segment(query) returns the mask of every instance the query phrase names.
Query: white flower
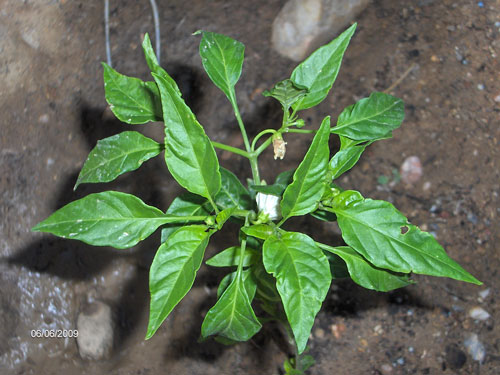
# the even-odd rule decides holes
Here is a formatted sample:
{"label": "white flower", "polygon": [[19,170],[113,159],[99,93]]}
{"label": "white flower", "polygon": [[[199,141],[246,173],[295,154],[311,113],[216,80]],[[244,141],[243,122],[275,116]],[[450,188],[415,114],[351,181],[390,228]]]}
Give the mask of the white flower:
{"label": "white flower", "polygon": [[269,219],[274,220],[278,220],[281,216],[280,207],[279,202],[280,204],[280,197],[273,195],[258,192],[256,198],[257,206],[259,211],[264,213],[268,215]]}

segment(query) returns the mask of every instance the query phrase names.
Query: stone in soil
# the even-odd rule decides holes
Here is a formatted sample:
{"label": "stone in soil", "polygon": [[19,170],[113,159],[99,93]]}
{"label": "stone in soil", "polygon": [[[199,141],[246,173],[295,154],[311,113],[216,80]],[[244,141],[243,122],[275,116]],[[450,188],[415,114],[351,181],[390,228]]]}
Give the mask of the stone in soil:
{"label": "stone in soil", "polygon": [[477,334],[473,333],[474,334],[470,334],[464,342],[464,346],[466,347],[467,351],[472,358],[472,359],[481,363],[484,361],[486,355],[486,351],[484,346],[480,340]]}
{"label": "stone in soil", "polygon": [[490,318],[490,314],[485,310],[481,307],[476,306],[476,307],[471,308],[469,311],[469,315],[472,319],[484,321]]}
{"label": "stone in soil", "polygon": [[273,23],[272,38],[273,47],[281,54],[295,61],[301,61],[313,50],[323,44],[331,40],[348,26],[351,21],[368,5],[369,0],[289,0],[281,10]]}
{"label": "stone in soil", "polygon": [[404,184],[409,185],[414,185],[421,178],[423,174],[423,170],[422,165],[420,159],[416,156],[411,156],[406,158],[401,166],[400,170],[401,180]]}
{"label": "stone in soil", "polygon": [[90,304],[78,315],[77,324],[78,334],[77,341],[80,354],[82,358],[97,360],[105,358],[109,356],[111,352],[113,344],[113,327],[112,312],[110,306],[100,301],[97,301]]}

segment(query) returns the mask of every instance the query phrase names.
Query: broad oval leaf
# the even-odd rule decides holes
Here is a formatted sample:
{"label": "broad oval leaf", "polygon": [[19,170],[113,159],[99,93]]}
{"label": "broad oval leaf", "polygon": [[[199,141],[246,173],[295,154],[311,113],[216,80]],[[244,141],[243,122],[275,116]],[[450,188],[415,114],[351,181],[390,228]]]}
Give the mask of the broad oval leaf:
{"label": "broad oval leaf", "polygon": [[[202,324],[201,332],[203,337],[214,335],[218,335],[231,340],[240,341],[247,341],[260,330],[261,325],[252,308],[251,301],[248,294],[243,271],[239,270],[229,285],[224,291],[215,305],[208,311]],[[250,287],[255,290],[254,284]],[[251,276],[250,271],[246,272]]]}
{"label": "broad oval leaf", "polygon": [[168,169],[179,184],[189,191],[207,198],[212,202],[221,187],[221,177],[218,160],[214,149],[208,137],[190,109],[172,86],[162,76],[152,73],[158,85],[162,99],[165,127],[165,158]]}
{"label": "broad oval leaf", "polygon": [[155,141],[135,131],[126,131],[121,133],[98,141],[96,146],[89,155],[79,175],[74,188],[76,190],[79,184],[84,183],[91,183],[108,182],[113,180],[121,174],[137,169],[147,160],[154,157],[160,153],[162,149],[161,145]]}
{"label": "broad oval leaf", "polygon": [[336,214],[339,226],[342,232],[342,236],[345,242],[375,266],[397,272],[408,273],[412,272],[427,275],[447,277],[477,284],[482,284],[450,258],[432,235],[409,223],[407,219],[389,202],[367,199],[363,199],[359,193],[354,191],[345,191],[334,199],[333,210]]}
{"label": "broad oval leaf", "polygon": [[327,293],[332,279],[328,260],[321,250],[310,237],[302,233],[286,232],[281,237],[271,236],[263,244],[263,262],[267,272],[273,274],[277,281],[276,286],[283,302],[286,315],[295,337],[299,353],[304,351],[316,316]]}
{"label": "broad oval leaf", "polygon": [[[222,251],[206,261],[206,264],[215,267],[226,267],[237,266],[239,263],[241,250],[240,246],[232,246]],[[247,246],[244,253],[243,258],[243,267],[247,267],[252,265],[258,262],[259,258],[259,252]]]}
{"label": "broad oval leaf", "polygon": [[344,53],[356,28],[356,24],[353,24],[338,37],[328,44],[321,47],[314,52],[305,60],[296,67],[290,78],[297,87],[306,87],[309,91],[302,99],[296,102],[292,107],[296,110],[300,110],[310,108],[318,104],[324,100],[328,94],[335,81],[339,71]]}
{"label": "broad oval leaf", "polygon": [[238,178],[230,171],[220,166],[221,182],[221,186],[219,191],[215,197],[215,203],[220,207],[224,209],[234,207],[243,210],[250,210],[252,207],[252,201],[248,191],[242,184]]}
{"label": "broad oval leaf", "polygon": [[225,209],[220,212],[216,215],[216,222],[218,229],[221,229],[225,223],[233,214],[236,210],[236,207],[231,207],[226,209]]}
{"label": "broad oval leaf", "polygon": [[259,192],[270,195],[273,195],[281,197],[287,186],[291,183],[293,178],[294,170],[290,170],[280,173],[277,177],[275,183],[271,185],[252,185],[251,188],[256,191]]}
{"label": "broad oval leaf", "polygon": [[183,227],[174,232],[159,248],[154,258],[150,269],[149,282],[151,297],[149,321],[146,339],[151,338],[173,309],[190,290],[194,282],[197,272],[201,265],[205,250],[211,234],[207,227],[203,225],[192,225]]}
{"label": "broad oval leaf", "polygon": [[271,90],[267,90],[263,92],[263,96],[269,97],[273,97],[281,103],[284,110],[287,111],[296,102],[307,94],[307,89],[303,88],[299,88],[289,79],[287,79],[277,83]]}
{"label": "broad oval leaf", "polygon": [[231,102],[234,100],[234,87],[238,80],[241,74],[245,48],[243,44],[227,36],[211,32],[202,31],[202,38],[200,44],[199,51],[202,61],[203,66],[208,75],[215,85],[224,92]]}
{"label": "broad oval leaf", "polygon": [[402,100],[384,93],[374,92],[367,98],[362,99],[355,104],[348,107],[341,113],[337,121],[337,126],[332,128],[331,132],[359,141],[369,141],[390,138],[393,130],[399,127],[404,119],[404,104]]}
{"label": "broad oval leaf", "polygon": [[329,152],[328,140],[329,136],[330,118],[326,117],[323,121],[311,144],[311,145],[304,158],[296,170],[293,177],[293,181],[285,190],[281,204],[281,211],[284,219],[294,216],[304,215],[316,209],[324,191],[326,182],[328,166]]}
{"label": "broad oval leaf", "polygon": [[140,199],[132,195],[114,191],[108,191],[100,193],[91,194],[79,200],[70,203],[58,210],[46,219],[34,227],[32,231],[51,233],[60,237],[79,240],[95,246],[111,246],[119,249],[132,247],[150,235],[160,226],[167,223],[179,222],[180,218],[176,216],[163,214],[159,209],[147,205]]}
{"label": "broad oval leaf", "polygon": [[[187,192],[175,198],[165,213],[168,215],[183,216],[208,216],[212,209],[208,201],[204,198],[198,195]],[[188,222],[178,222],[180,223],[169,224],[162,228],[161,235],[161,242],[164,243],[171,234],[180,227],[186,224]]]}
{"label": "broad oval leaf", "polygon": [[143,124],[150,121],[162,121],[162,108],[158,88],[154,82],[144,82],[140,79],[126,76],[119,73],[103,62],[104,73],[105,96],[111,110],[118,119],[129,124]]}
{"label": "broad oval leaf", "polygon": [[[257,287],[257,282],[255,278],[255,275],[251,269],[247,269],[242,271],[243,275],[243,280],[246,291],[250,302],[252,302],[255,296]],[[217,298],[219,299],[227,288],[232,282],[239,272],[235,271],[226,275],[221,281],[217,290]]]}
{"label": "broad oval leaf", "polygon": [[359,285],[365,288],[374,290],[384,292],[407,286],[412,284],[412,282],[408,277],[408,275],[395,273],[387,270],[376,267],[369,262],[353,249],[347,246],[343,246],[339,247],[329,248],[327,250],[339,256],[347,265],[349,274],[353,281]]}

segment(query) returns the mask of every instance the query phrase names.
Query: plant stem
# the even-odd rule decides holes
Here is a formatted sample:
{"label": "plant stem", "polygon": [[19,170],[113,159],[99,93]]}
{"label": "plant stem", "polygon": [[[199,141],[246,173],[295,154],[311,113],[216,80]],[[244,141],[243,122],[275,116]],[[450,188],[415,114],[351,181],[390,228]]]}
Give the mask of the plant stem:
{"label": "plant stem", "polygon": [[[172,217],[168,218],[174,220],[172,221],[169,220],[169,223],[179,222],[194,221],[203,221],[209,217],[209,215],[204,215],[206,216],[186,216]],[[165,218],[159,217],[158,220],[161,220]]]}
{"label": "plant stem", "polygon": [[258,156],[272,143],[272,136],[269,137],[269,138],[257,148],[258,149],[254,151],[255,155]]}
{"label": "plant stem", "polygon": [[249,159],[251,167],[253,179],[255,185],[260,185],[260,176],[258,167],[258,163],[257,159],[258,155],[255,155],[253,152],[251,157]]}
{"label": "plant stem", "polygon": [[249,159],[251,157],[249,153],[245,151],[238,148],[221,143],[213,141],[211,141],[212,145],[217,148],[234,153],[235,154],[242,156]]}
{"label": "plant stem", "polygon": [[256,135],[252,142],[251,149],[253,151],[254,151],[256,143],[260,137],[261,137],[266,134],[271,133],[273,134],[277,132],[276,130],[272,129],[266,129],[260,132],[260,133]]}
{"label": "plant stem", "polygon": [[287,128],[286,132],[292,133],[309,134],[313,134],[317,132],[317,130],[299,129],[297,129]]}
{"label": "plant stem", "polygon": [[249,153],[251,152],[250,144],[248,138],[244,124],[240,114],[239,109],[237,105],[235,93],[233,88],[231,94],[230,101],[231,103],[242,135],[246,151]]}

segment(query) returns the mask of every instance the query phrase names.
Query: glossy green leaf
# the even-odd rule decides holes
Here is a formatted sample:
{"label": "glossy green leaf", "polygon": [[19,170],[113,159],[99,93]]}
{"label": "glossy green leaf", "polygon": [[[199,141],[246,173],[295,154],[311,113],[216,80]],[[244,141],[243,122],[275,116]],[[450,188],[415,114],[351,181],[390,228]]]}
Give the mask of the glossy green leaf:
{"label": "glossy green leaf", "polygon": [[200,225],[192,225],[183,227],[174,232],[167,241],[160,246],[155,256],[150,269],[149,282],[151,297],[149,322],[146,339],[151,338],[173,309],[187,293],[191,288],[194,282],[196,274],[201,265],[205,250],[209,240],[211,233],[206,226]]}
{"label": "glossy green leaf", "polygon": [[203,66],[208,75],[215,85],[224,92],[231,102],[234,100],[234,87],[238,80],[241,74],[245,48],[243,44],[227,36],[211,32],[202,31],[202,38],[200,44],[199,51],[202,61]]}
{"label": "glossy green leaf", "polygon": [[120,175],[127,172],[132,171],[140,167],[142,163],[159,154],[163,147],[155,141],[135,131],[126,131],[121,133],[98,141],[96,147],[92,150],[79,175],[74,188],[76,190],[79,184],[84,183],[91,183],[108,182],[113,180]]}
{"label": "glossy green leaf", "polygon": [[138,198],[132,195],[114,191],[109,191],[100,193],[91,194],[79,200],[70,203],[58,210],[32,229],[35,231],[51,233],[60,237],[79,240],[95,246],[110,246],[121,249],[133,246],[149,236],[161,225],[179,221],[179,217],[162,213],[159,209],[147,205]]}
{"label": "glossy green leaf", "polygon": [[275,183],[271,185],[253,185],[251,186],[255,191],[271,195],[279,196],[281,197],[287,186],[291,183],[293,178],[294,170],[289,170],[291,171],[286,171],[279,174],[276,179]]}
{"label": "glossy green leaf", "polygon": [[[222,251],[206,261],[206,264],[215,267],[227,267],[236,266],[239,264],[240,256],[240,246],[232,246]],[[247,246],[244,253],[243,260],[243,267],[247,267],[254,264],[258,262],[260,255],[257,251]]]}
{"label": "glossy green leaf", "polygon": [[[254,312],[251,305],[251,300],[248,294],[243,271],[239,270],[229,285],[225,290],[215,305],[208,311],[202,324],[201,332],[203,337],[214,335],[218,335],[236,341],[247,341],[260,330],[261,325]],[[249,274],[251,272],[245,271]]]}
{"label": "glossy green leaf", "polygon": [[321,250],[310,237],[301,233],[287,232],[282,234],[281,238],[274,236],[269,237],[263,244],[263,262],[267,272],[273,274],[277,281],[276,285],[282,300],[287,318],[290,323],[300,354],[304,351],[316,316],[327,293],[331,282],[330,266],[326,257]]}
{"label": "glossy green leaf", "polygon": [[339,71],[344,53],[356,28],[355,23],[338,37],[328,44],[319,48],[314,52],[304,61],[297,66],[291,75],[291,79],[296,86],[307,88],[309,91],[304,98],[295,103],[292,107],[296,110],[300,110],[310,108],[318,104],[324,100],[328,94],[335,81]]}
{"label": "glossy green leaf", "polygon": [[300,88],[293,84],[293,82],[289,79],[287,79],[277,83],[271,90],[267,90],[263,92],[263,95],[267,97],[272,97],[279,101],[283,107],[286,112],[296,102],[307,94],[307,88]]}
{"label": "glossy green leaf", "polygon": [[221,175],[219,171],[219,165],[215,151],[208,137],[189,108],[171,85],[162,77],[162,76],[152,73],[158,85],[162,99],[165,127],[165,159],[169,170],[178,183],[190,192],[200,195],[212,201],[220,189],[221,181]]}
{"label": "glossy green leaf", "polygon": [[236,209],[236,207],[232,207],[225,209],[218,213],[216,217],[216,222],[219,229],[223,228],[222,227],[228,219],[232,216]]}
{"label": "glossy green leaf", "polygon": [[292,216],[300,216],[316,210],[325,188],[329,155],[329,148],[328,143],[330,122],[330,118],[326,117],[323,121],[311,144],[311,145],[304,158],[296,170],[293,177],[293,182],[286,188],[281,201],[281,210],[283,218],[288,218]]}
{"label": "glossy green leaf", "polygon": [[104,72],[105,96],[111,110],[118,119],[129,124],[142,124],[151,121],[162,121],[162,110],[159,92],[155,82],[144,82],[139,79],[122,75],[103,62]]}
{"label": "glossy green leaf", "polygon": [[[257,285],[255,278],[255,276],[251,270],[247,269],[242,271],[243,275],[243,280],[246,291],[250,302],[252,302],[255,296]],[[228,274],[222,279],[217,290],[217,299],[219,299],[227,288],[233,281],[233,279],[237,276],[238,272],[236,271]]]}
{"label": "glossy green leaf", "polygon": [[266,239],[270,236],[274,234],[275,230],[274,228],[266,224],[256,224],[258,225],[246,226],[241,228],[241,229],[246,235],[265,240]]}
{"label": "glossy green leaf", "polygon": [[387,270],[376,267],[370,263],[352,248],[345,246],[340,247],[330,248],[328,250],[342,258],[346,263],[350,276],[355,283],[365,288],[374,290],[384,292],[407,286],[412,284],[412,282],[408,277],[408,275],[395,273]]}
{"label": "glossy green leaf", "polygon": [[445,251],[432,235],[409,223],[407,219],[389,202],[367,199],[363,199],[359,192],[351,191],[345,191],[334,199],[333,210],[336,214],[343,238],[348,245],[358,252],[371,263],[377,267],[391,270],[397,272],[407,273],[411,272],[436,276],[448,277],[477,284],[482,284],[454,261],[448,257]]}
{"label": "glossy green leaf", "polygon": [[363,145],[353,145],[344,149],[341,148],[333,157],[329,162],[329,166],[332,173],[332,179],[334,180],[341,176],[344,173],[351,169],[358,161],[368,144]]}
{"label": "glossy green leaf", "polygon": [[[165,213],[168,215],[183,216],[208,216],[212,210],[212,207],[206,199],[198,195],[187,192],[175,198]],[[161,235],[161,243],[164,243],[167,239],[169,235],[179,228],[185,225],[188,222],[180,222],[173,224],[169,224],[162,228]]]}
{"label": "glossy green leaf", "polygon": [[332,128],[331,132],[347,137],[354,140],[365,141],[384,139],[392,136],[392,131],[400,126],[404,118],[404,104],[402,100],[384,93],[374,92],[367,98],[362,99],[355,104],[348,107],[341,113],[337,121],[337,126]]}
{"label": "glossy green leaf", "polygon": [[224,209],[232,207],[235,207],[242,210],[250,210],[252,207],[252,201],[248,191],[242,184],[238,178],[230,171],[224,168],[220,167],[221,181],[221,187],[218,193],[215,197],[215,203],[220,207]]}
{"label": "glossy green leaf", "polygon": [[[146,61],[149,68],[152,73],[155,73],[160,76],[169,83],[172,88],[176,91],[179,96],[182,96],[177,84],[171,76],[159,65],[155,54],[148,34],[146,33],[143,41],[142,46]],[[159,96],[159,92],[157,91]]]}

